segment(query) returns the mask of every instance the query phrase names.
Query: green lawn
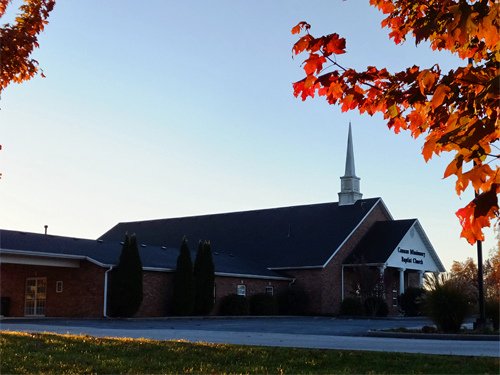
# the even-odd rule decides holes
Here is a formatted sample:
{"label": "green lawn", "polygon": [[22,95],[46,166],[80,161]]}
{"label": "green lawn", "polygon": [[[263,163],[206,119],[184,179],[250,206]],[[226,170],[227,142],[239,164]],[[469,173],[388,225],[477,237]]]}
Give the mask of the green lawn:
{"label": "green lawn", "polygon": [[41,373],[48,374],[87,373],[153,373],[234,374],[292,374],[315,373],[340,374],[438,374],[498,374],[500,365],[499,358],[464,357],[392,353],[261,347],[168,341],[158,341],[142,339],[118,339],[83,336],[48,334],[31,334],[0,331],[0,374],[26,374]]}

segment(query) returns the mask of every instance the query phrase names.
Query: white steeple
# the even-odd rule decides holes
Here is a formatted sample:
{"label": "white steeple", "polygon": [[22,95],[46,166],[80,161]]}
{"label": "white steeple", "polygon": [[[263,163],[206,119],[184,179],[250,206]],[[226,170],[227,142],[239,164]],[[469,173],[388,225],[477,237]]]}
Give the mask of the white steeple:
{"label": "white steeple", "polygon": [[355,170],[354,155],[352,137],[351,123],[349,123],[348,139],[347,146],[346,160],[345,169],[345,175],[339,179],[341,179],[341,192],[337,194],[339,194],[339,205],[349,205],[354,204],[358,200],[362,198],[362,195],[360,191],[360,178],[356,177]]}

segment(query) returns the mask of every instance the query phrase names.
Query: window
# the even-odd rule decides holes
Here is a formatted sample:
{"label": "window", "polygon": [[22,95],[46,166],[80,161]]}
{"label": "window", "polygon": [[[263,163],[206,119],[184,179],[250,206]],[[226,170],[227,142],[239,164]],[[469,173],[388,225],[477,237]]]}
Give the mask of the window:
{"label": "window", "polygon": [[395,288],[393,288],[392,293],[392,304],[394,307],[398,306],[398,290]]}
{"label": "window", "polygon": [[272,296],[273,296],[274,292],[274,290],[273,286],[266,286],[265,289],[265,294]]}
{"label": "window", "polygon": [[244,296],[246,296],[246,285],[240,284],[242,285],[237,285],[237,295]]}
{"label": "window", "polygon": [[42,277],[35,278],[26,278],[25,301],[25,316],[45,316],[46,291],[47,287],[47,282],[46,278]]}
{"label": "window", "polygon": [[63,281],[57,281],[56,284],[56,293],[62,293],[63,291]]}

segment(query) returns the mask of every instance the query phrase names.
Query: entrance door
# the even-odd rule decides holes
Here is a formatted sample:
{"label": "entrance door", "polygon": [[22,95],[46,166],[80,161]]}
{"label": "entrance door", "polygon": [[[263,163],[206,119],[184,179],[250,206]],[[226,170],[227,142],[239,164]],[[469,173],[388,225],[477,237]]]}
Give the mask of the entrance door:
{"label": "entrance door", "polygon": [[45,316],[46,293],[47,287],[47,282],[46,278],[27,278],[26,281],[25,304],[25,316]]}

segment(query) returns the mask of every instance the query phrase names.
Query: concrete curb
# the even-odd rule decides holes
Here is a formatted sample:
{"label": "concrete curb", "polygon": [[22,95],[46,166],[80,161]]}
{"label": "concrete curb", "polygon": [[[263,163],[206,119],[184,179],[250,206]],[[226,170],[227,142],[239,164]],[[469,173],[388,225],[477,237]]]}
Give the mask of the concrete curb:
{"label": "concrete curb", "polygon": [[392,338],[415,339],[445,340],[451,340],[474,341],[500,341],[500,335],[469,334],[451,334],[429,333],[400,332],[372,331],[368,331],[366,336],[371,337]]}

